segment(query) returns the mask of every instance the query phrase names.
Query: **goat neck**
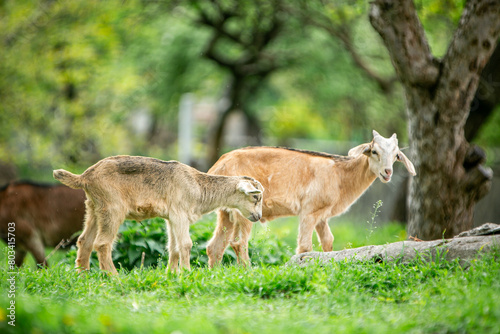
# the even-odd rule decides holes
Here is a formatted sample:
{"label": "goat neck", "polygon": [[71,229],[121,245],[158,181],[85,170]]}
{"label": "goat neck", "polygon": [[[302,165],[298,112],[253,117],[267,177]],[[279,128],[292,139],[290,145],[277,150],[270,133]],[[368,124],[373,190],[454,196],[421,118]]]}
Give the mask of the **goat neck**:
{"label": "goat neck", "polygon": [[201,199],[199,209],[202,215],[203,214],[210,212],[220,207],[226,206],[231,200],[232,196],[236,190],[236,182],[228,182],[228,179],[233,179],[233,177],[211,175],[203,174],[198,175],[201,194]]}
{"label": "goat neck", "polygon": [[370,169],[368,157],[364,155],[357,156],[359,157],[335,163],[336,167],[342,170],[339,181],[339,188],[340,192],[343,196],[344,201],[351,203],[361,196],[377,177]]}

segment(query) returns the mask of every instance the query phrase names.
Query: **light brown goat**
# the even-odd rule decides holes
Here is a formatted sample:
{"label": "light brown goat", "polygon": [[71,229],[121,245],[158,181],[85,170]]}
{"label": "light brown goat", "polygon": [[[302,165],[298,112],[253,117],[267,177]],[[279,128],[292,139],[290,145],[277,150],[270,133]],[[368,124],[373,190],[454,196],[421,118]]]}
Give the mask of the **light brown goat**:
{"label": "light brown goat", "polygon": [[120,225],[126,218],[140,220],[155,217],[164,217],[167,221],[169,248],[169,269],[177,272],[179,260],[182,268],[190,269],[190,252],[192,244],[189,234],[189,225],[197,220],[202,215],[221,207],[230,210],[236,209],[242,215],[253,221],[258,221],[262,215],[262,186],[254,179],[242,176],[215,176],[200,172],[193,168],[176,161],[164,161],[152,158],[127,156],[117,156],[104,159],[89,168],[80,176],[61,169],[54,171],[54,178],[73,188],[83,188],[87,196],[85,228],[77,243],[78,249],[76,265],[79,270],[89,268],[89,259],[93,247],[97,252],[101,269],[117,273],[111,258],[112,244]]}
{"label": "light brown goat", "polygon": [[[373,131],[374,138],[372,142],[360,145],[350,150],[348,156],[340,156],[323,153],[282,148],[264,147],[245,148],[230,152],[222,156],[207,173],[218,175],[248,175],[261,182],[265,189],[263,204],[263,222],[272,220],[279,217],[296,215],[300,218],[297,253],[312,251],[312,235],[315,228],[323,250],[332,252],[333,236],[327,223],[328,218],[338,215],[346,211],[365,191],[378,176],[382,182],[389,182],[392,175],[392,165],[397,160],[403,162],[410,174],[415,175],[415,171],[411,161],[399,150],[396,134],[387,139]],[[252,226],[251,222],[237,214],[230,215],[222,210],[218,212],[217,229],[207,248],[210,267],[219,262],[227,246],[231,244],[240,262],[249,262],[248,241]]]}

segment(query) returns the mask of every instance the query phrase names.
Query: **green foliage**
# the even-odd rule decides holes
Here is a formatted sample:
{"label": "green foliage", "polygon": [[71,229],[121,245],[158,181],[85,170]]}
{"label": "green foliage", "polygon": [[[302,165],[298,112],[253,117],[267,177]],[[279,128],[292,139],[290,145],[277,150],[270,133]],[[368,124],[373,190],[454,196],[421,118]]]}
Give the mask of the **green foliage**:
{"label": "green foliage", "polygon": [[[88,161],[113,150],[118,142],[126,142],[124,130],[109,120],[121,118],[127,106],[118,101],[115,97],[130,94],[136,88],[129,83],[140,80],[129,65],[115,63],[114,59],[122,54],[124,45],[132,35],[126,33],[126,23],[140,19],[130,7],[117,7],[111,2],[98,6],[96,1],[84,2],[8,2],[2,14],[2,24],[0,28],[2,41],[8,41],[0,60],[3,74],[0,83],[2,93],[3,117],[2,140],[9,145],[2,145],[1,157],[22,164],[43,164],[49,155],[56,163]],[[105,82],[111,75],[114,79],[114,85]],[[106,138],[102,138],[102,131],[107,133]],[[96,111],[106,109],[106,113]],[[88,7],[95,7],[91,12]]]}
{"label": "green foliage", "polygon": [[[80,169],[105,156],[121,153],[150,152],[160,157],[166,154],[164,147],[158,148],[155,141],[144,143],[157,135],[155,128],[164,137],[164,131],[175,131],[175,112],[179,97],[184,92],[199,90],[205,94],[213,93],[213,67],[198,61],[205,33],[187,25],[176,15],[170,15],[162,4],[145,4],[140,1],[77,1],[25,2],[7,1],[0,9],[0,40],[4,46],[0,58],[0,97],[2,101],[0,108],[0,160],[13,162],[19,166],[29,166],[28,173],[53,166]],[[151,133],[139,133],[134,127],[134,114],[142,111],[152,117]],[[199,75],[206,80],[201,83]]]}
{"label": "green foliage", "polygon": [[[401,87],[396,83],[385,93],[356,62],[346,45],[350,46],[369,70],[389,81],[395,74],[385,47],[367,19],[368,2],[358,0],[332,1],[217,1],[166,2],[122,1],[7,1],[0,3],[0,73],[0,160],[15,163],[20,169],[20,177],[51,179],[50,170],[56,167],[81,171],[102,157],[117,154],[139,154],[171,159],[176,151],[177,115],[179,98],[189,91],[201,99],[218,100],[227,89],[227,70],[207,58],[206,51],[212,37],[210,28],[198,22],[200,7],[213,19],[225,12],[233,13],[227,28],[228,36],[222,36],[216,46],[217,53],[232,61],[279,67],[259,88],[258,94],[251,93],[248,109],[260,121],[265,135],[275,137],[278,142],[286,142],[290,137],[358,141],[370,140],[370,129],[376,128],[382,133],[397,132],[401,142],[406,142],[405,106]],[[435,57],[443,56],[463,9],[464,1],[416,0],[416,7]],[[279,19],[278,38],[272,39],[259,58],[255,59],[256,42],[252,37],[271,25],[276,14]],[[492,125],[479,140],[485,147],[499,142]],[[149,116],[150,125],[140,133],[135,127],[137,112]],[[197,138],[197,150],[205,152],[206,138]],[[494,124],[498,123],[497,110],[492,117]]]}
{"label": "green foliage", "polygon": [[282,141],[291,138],[303,138],[326,139],[329,137],[323,118],[312,110],[309,104],[305,102],[305,99],[287,101],[269,110],[266,116],[267,120],[267,127],[268,135],[279,139]]}
{"label": "green foliage", "polygon": [[[486,145],[484,146],[493,145],[496,147],[500,147],[500,131],[497,130],[500,128],[500,107],[497,107],[493,113],[489,121],[483,128],[481,132],[477,141],[480,145]],[[494,82],[493,84],[500,87],[500,82]],[[487,155],[490,159],[490,153],[494,153],[489,151]]]}
{"label": "green foliage", "polygon": [[465,1],[461,0],[448,1],[436,0],[421,0],[415,1],[417,12],[418,10],[420,16],[424,23],[424,25],[431,24],[430,20],[436,20],[446,21],[447,24],[457,24],[462,14],[465,3]]}
{"label": "green foliage", "polygon": [[[300,56],[290,69],[278,72],[272,77],[271,82],[277,93],[279,103],[274,102],[274,107],[266,109],[264,127],[270,135],[282,136],[278,139],[287,139],[289,135],[301,138],[347,140],[365,141],[370,139],[370,128],[383,129],[389,133],[393,130],[401,135],[401,141],[405,140],[406,132],[405,128],[404,101],[399,99],[401,87],[396,83],[392,94],[382,94],[376,84],[365,76],[364,72],[353,64],[351,57],[337,40],[319,30],[308,30],[307,38],[300,41]],[[387,53],[379,43],[369,24],[360,20],[352,22],[353,30],[353,42],[361,54],[368,53],[366,63],[389,78],[394,75]],[[284,119],[287,131],[276,131],[276,123],[281,122],[275,115],[290,113]],[[295,122],[287,122],[292,116]],[[296,113],[303,113],[298,118]]]}
{"label": "green foliage", "polygon": [[113,262],[120,267],[130,270],[134,267],[141,267],[142,253],[145,254],[143,266],[156,266],[157,264],[165,254],[165,222],[161,219],[151,219],[140,223],[135,221],[127,221],[120,226],[119,233],[113,252]]}

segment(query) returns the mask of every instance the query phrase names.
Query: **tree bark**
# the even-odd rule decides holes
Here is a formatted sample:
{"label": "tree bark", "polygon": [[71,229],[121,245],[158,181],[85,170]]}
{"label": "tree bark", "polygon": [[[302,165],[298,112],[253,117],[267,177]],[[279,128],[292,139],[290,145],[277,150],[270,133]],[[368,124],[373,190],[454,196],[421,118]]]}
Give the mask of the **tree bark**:
{"label": "tree bark", "polygon": [[477,89],[480,74],[492,53],[500,33],[500,2],[473,0],[467,3],[452,41],[444,58],[440,61],[432,57],[423,29],[411,0],[377,0],[371,3],[370,20],[372,25],[382,37],[405,91],[409,124],[409,134],[413,160],[417,173],[410,186],[408,234],[426,240],[452,236],[472,227],[474,204],[487,193],[491,184],[492,173],[490,169],[483,167],[484,153],[467,142],[464,135],[464,127],[470,108],[471,101]]}
{"label": "tree bark", "polygon": [[[470,112],[464,128],[466,141],[470,142],[475,139],[480,132],[482,126],[486,124],[489,118],[497,106],[500,105],[500,46],[497,46],[488,63],[481,73],[480,83],[470,107]],[[409,185],[409,178],[405,175],[402,187],[398,191],[396,204],[391,215],[391,220],[407,223],[407,201]]]}

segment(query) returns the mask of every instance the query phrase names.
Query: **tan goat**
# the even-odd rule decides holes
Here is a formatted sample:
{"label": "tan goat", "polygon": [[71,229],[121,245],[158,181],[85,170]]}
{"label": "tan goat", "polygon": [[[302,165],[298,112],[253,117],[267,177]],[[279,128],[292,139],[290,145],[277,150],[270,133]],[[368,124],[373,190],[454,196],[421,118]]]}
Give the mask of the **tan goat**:
{"label": "tan goat", "polygon": [[[338,215],[346,211],[365,191],[378,176],[383,183],[391,181],[393,163],[397,160],[405,165],[410,174],[415,175],[414,166],[398,147],[396,133],[388,139],[373,131],[374,138],[372,142],[360,145],[350,150],[347,157],[323,153],[282,148],[264,147],[254,147],[236,150],[223,155],[207,173],[217,175],[248,175],[261,182],[265,190],[263,204],[263,222],[272,220],[279,217],[296,215],[300,218],[297,253],[312,251],[312,235],[315,228],[323,251],[332,251],[333,236],[327,222],[328,218]],[[231,244],[240,262],[249,262],[248,241],[252,226],[251,222],[238,214],[231,215],[226,211],[220,210],[218,214],[217,229],[207,248],[210,267],[219,262],[227,246]]]}
{"label": "tan goat", "polygon": [[117,156],[104,159],[89,168],[80,176],[61,169],[54,171],[54,178],[72,188],[82,188],[87,195],[86,206],[86,217],[84,230],[77,243],[78,248],[76,267],[80,270],[89,268],[89,260],[93,247],[97,252],[101,269],[117,273],[111,258],[112,245],[119,227],[125,218],[139,220],[155,217],[166,218],[169,243],[169,269],[177,272],[179,260],[182,268],[190,269],[190,251],[193,245],[189,235],[189,225],[197,220],[202,215],[218,208],[229,210],[237,209],[240,214],[252,221],[258,221],[262,215],[262,187],[259,182],[249,177],[239,176],[221,176],[209,175],[176,161],[164,161],[148,157]]}

